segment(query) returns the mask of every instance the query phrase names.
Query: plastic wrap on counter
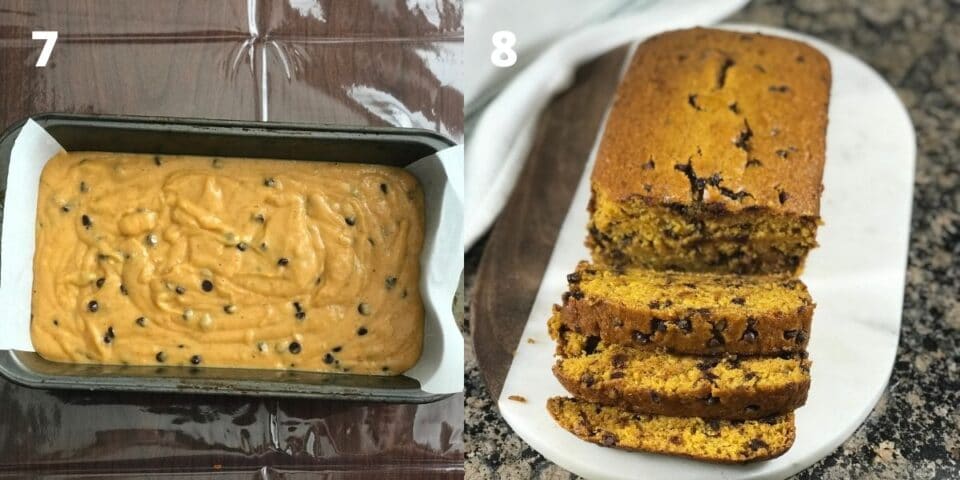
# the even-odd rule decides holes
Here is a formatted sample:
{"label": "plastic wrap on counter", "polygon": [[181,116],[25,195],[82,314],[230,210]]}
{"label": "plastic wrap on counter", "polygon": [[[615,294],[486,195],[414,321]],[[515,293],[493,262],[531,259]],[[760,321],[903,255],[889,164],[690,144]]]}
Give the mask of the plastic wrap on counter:
{"label": "plastic wrap on counter", "polygon": [[[460,142],[463,136],[463,6],[457,0],[187,0],[158,2],[153,0],[112,0],[38,3],[24,0],[11,2],[13,8],[0,8],[0,46],[30,69],[30,81],[15,85],[5,93],[2,127],[25,117],[11,118],[12,111],[100,113],[352,125],[378,125],[432,129]],[[31,39],[32,30],[56,30],[59,36],[46,68],[34,68],[43,43]]]}

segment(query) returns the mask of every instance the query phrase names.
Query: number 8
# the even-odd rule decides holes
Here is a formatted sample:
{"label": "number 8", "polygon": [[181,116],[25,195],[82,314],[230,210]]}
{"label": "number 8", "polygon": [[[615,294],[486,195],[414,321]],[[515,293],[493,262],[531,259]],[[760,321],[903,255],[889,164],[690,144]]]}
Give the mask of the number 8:
{"label": "number 8", "polygon": [[490,57],[491,62],[494,66],[502,68],[511,66],[515,64],[517,60],[517,53],[512,49],[516,44],[516,37],[514,33],[510,31],[498,31],[493,34],[492,38],[492,42],[495,47]]}

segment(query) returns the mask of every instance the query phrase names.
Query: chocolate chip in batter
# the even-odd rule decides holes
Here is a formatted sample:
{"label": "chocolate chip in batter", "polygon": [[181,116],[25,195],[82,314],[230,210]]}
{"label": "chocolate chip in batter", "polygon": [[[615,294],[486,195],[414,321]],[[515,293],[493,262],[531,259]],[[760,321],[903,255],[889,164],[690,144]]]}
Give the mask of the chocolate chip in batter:
{"label": "chocolate chip in batter", "polygon": [[93,223],[91,219],[88,215],[84,214],[81,218],[81,222],[84,228],[89,229],[92,227]]}
{"label": "chocolate chip in batter", "polygon": [[96,300],[92,300],[87,304],[87,309],[91,312],[97,312],[99,309],[99,304]]}
{"label": "chocolate chip in batter", "polygon": [[741,341],[744,341],[750,343],[755,343],[758,338],[758,333],[755,328],[757,321],[751,318],[747,318],[747,327],[741,337]]}
{"label": "chocolate chip in batter", "polygon": [[716,358],[709,358],[709,359],[701,361],[696,364],[697,368],[703,372],[707,371],[716,367],[720,362],[720,360]]}
{"label": "chocolate chip in batter", "polygon": [[260,250],[262,251],[266,251],[267,249],[267,245],[265,242],[260,244]]}
{"label": "chocolate chip in batter", "polygon": [[145,327],[147,323],[147,319],[146,318],[141,316],[142,317],[138,317],[135,321],[136,324],[141,327]]}
{"label": "chocolate chip in batter", "polygon": [[721,337],[716,337],[716,336],[711,338],[707,341],[706,346],[709,348],[714,348],[720,346],[724,344],[723,338]]}
{"label": "chocolate chip in batter", "polygon": [[650,342],[650,335],[644,333],[639,331],[634,331],[632,334],[633,341],[637,343],[642,345],[646,344]]}
{"label": "chocolate chip in batter", "polygon": [[735,354],[726,357],[725,360],[726,364],[731,368],[739,368],[741,364],[741,360],[739,356]]}
{"label": "chocolate chip in batter", "polygon": [[119,288],[121,295],[126,296],[129,294],[127,287],[123,284],[120,284]]}
{"label": "chocolate chip in batter", "polygon": [[245,242],[238,242],[236,246],[237,249],[242,252],[247,250],[248,246]]}
{"label": "chocolate chip in batter", "polygon": [[202,357],[199,355],[194,355],[190,358],[190,362],[194,365],[199,365],[202,361]]}
{"label": "chocolate chip in batter", "polygon": [[667,330],[667,326],[665,322],[661,319],[655,317],[651,319],[651,334],[658,332],[664,332]]}
{"label": "chocolate chip in batter", "polygon": [[385,281],[385,286],[387,290],[391,290],[392,289],[396,286],[397,282],[397,277],[395,276],[388,276]]}
{"label": "chocolate chip in batter", "polygon": [[161,166],[162,164],[162,160],[160,155],[155,155],[153,161],[154,159],[154,164],[157,166]]}
{"label": "chocolate chip in batter", "polygon": [[332,364],[333,363],[335,359],[333,355],[329,353],[325,354],[323,359],[324,363],[328,364]]}
{"label": "chocolate chip in batter", "polygon": [[103,277],[97,279],[95,284],[97,288],[98,289],[102,288],[105,282],[105,278]]}
{"label": "chocolate chip in batter", "polygon": [[228,304],[223,307],[224,312],[228,314],[232,314],[236,312],[236,306],[232,304]]}
{"label": "chocolate chip in batter", "polygon": [[749,444],[749,448],[754,451],[758,450],[762,448],[769,448],[767,443],[762,440],[758,438],[755,438],[750,440]]}
{"label": "chocolate chip in batter", "polygon": [[372,311],[371,307],[366,303],[360,303],[358,306],[358,311],[360,314],[365,316],[370,314]]}
{"label": "chocolate chip in batter", "polygon": [[734,304],[741,305],[745,305],[745,299],[742,297],[735,297],[730,301]]}
{"label": "chocolate chip in batter", "polygon": [[70,211],[70,207],[68,205],[64,204],[61,208],[62,212],[67,213],[71,212]]}
{"label": "chocolate chip in batter", "polygon": [[381,369],[382,372],[388,372],[390,369],[391,368],[387,366],[383,366]]}
{"label": "chocolate chip in batter", "polygon": [[388,185],[384,183],[381,183],[380,185],[380,189],[383,194],[387,194],[388,192]]}
{"label": "chocolate chip in batter", "polygon": [[286,257],[282,257],[278,260],[277,264],[282,267],[287,266],[289,263],[289,259],[285,258]]}
{"label": "chocolate chip in batter", "polygon": [[653,310],[657,310],[661,308],[661,304],[658,300],[654,300],[654,301],[649,302],[648,307]]}
{"label": "chocolate chip in batter", "polygon": [[201,289],[205,292],[209,292],[213,290],[214,286],[213,282],[207,279],[204,279],[201,283]]}
{"label": "chocolate chip in batter", "polygon": [[331,350],[336,353],[337,353],[341,351],[342,350],[342,346],[336,346]]}
{"label": "chocolate chip in batter", "polygon": [[290,343],[289,348],[290,353],[295,354],[295,355],[300,353],[302,348],[300,344],[301,343],[299,343],[295,341]]}
{"label": "chocolate chip in batter", "polygon": [[356,218],[353,216],[346,216],[348,217],[344,217],[345,223],[349,226],[354,226],[356,223]]}
{"label": "chocolate chip in batter", "polygon": [[177,295],[183,295],[186,291],[185,287],[179,285],[175,287],[175,291]]}
{"label": "chocolate chip in batter", "polygon": [[612,364],[614,368],[621,369],[625,368],[628,362],[628,357],[623,354],[617,354],[612,357]]}
{"label": "chocolate chip in batter", "polygon": [[164,363],[166,360],[166,354],[162,351],[161,351],[156,354],[156,359],[158,363]]}
{"label": "chocolate chip in batter", "polygon": [[408,294],[406,289],[404,289],[401,294],[400,298],[402,299],[406,298]]}
{"label": "chocolate chip in batter", "polygon": [[368,332],[367,328],[365,327],[359,327],[357,331],[357,335],[359,336],[363,336],[367,334]]}
{"label": "chocolate chip in batter", "polygon": [[276,184],[276,180],[272,177],[264,179],[263,185],[267,187],[274,187]]}
{"label": "chocolate chip in batter", "polygon": [[59,321],[57,319],[53,319],[52,322],[54,326],[59,326]]}
{"label": "chocolate chip in batter", "polygon": [[213,158],[212,161],[212,167],[215,169],[219,169],[223,167],[222,162],[220,158]]}
{"label": "chocolate chip in batter", "polygon": [[81,181],[79,185],[79,190],[81,193],[85,193],[89,191],[89,189],[87,185],[84,181]]}
{"label": "chocolate chip in batter", "polygon": [[786,191],[780,190],[778,192],[778,199],[780,204],[785,204],[785,203],[790,197],[789,195]]}
{"label": "chocolate chip in batter", "polygon": [[618,443],[618,438],[615,434],[608,432],[604,432],[602,436],[602,444],[607,447],[612,447]]}

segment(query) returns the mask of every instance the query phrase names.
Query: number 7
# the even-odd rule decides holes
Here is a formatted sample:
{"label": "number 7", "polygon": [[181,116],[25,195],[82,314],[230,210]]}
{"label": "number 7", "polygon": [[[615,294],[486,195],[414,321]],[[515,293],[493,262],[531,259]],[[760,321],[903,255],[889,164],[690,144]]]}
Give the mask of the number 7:
{"label": "number 7", "polygon": [[48,61],[58,37],[58,31],[32,31],[32,40],[44,40],[45,42],[43,46],[39,57],[35,66],[38,67],[45,67]]}

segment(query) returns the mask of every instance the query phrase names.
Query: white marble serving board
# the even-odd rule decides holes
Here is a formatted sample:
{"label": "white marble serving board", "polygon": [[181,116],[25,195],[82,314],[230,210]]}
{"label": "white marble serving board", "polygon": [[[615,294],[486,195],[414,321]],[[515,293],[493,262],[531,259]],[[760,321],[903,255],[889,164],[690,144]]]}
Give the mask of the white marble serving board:
{"label": "white marble serving board", "polygon": [[[872,410],[886,386],[894,362],[899,336],[908,246],[915,154],[914,130],[906,110],[891,87],[873,69],[851,55],[821,41],[786,31],[763,26],[725,26],[804,40],[823,51],[832,63],[833,75],[821,213],[825,223],[817,234],[821,246],[810,254],[802,277],[817,304],[808,348],[812,362],[812,383],[807,404],[796,412],[797,438],[793,448],[777,459],[744,466],[718,465],[674,457],[621,451],[586,443],[556,425],[544,408],[548,397],[568,394],[550,373],[555,345],[547,333],[546,320],[566,287],[565,275],[589,255],[583,244],[587,222],[588,180],[594,160],[590,159],[568,212],[498,401],[501,413],[518,435],[551,461],[583,477],[601,479],[751,479],[782,478],[802,470],[833,451],[850,436]],[[526,398],[526,403],[507,399],[515,394]]]}

